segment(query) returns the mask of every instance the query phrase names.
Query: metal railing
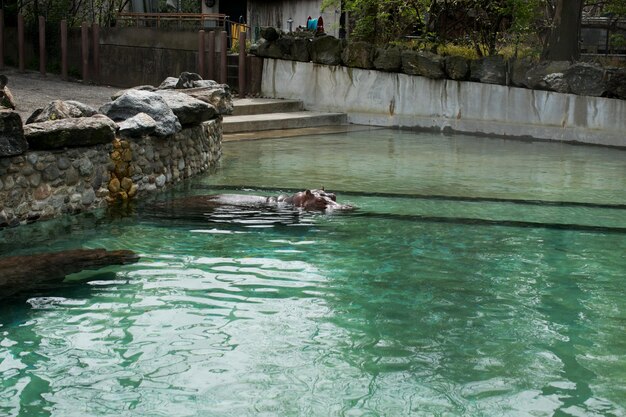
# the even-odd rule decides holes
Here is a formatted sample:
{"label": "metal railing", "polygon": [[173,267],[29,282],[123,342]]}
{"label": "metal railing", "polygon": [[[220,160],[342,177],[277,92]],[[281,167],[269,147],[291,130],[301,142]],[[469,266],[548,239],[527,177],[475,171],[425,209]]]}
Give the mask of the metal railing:
{"label": "metal railing", "polygon": [[603,28],[612,27],[610,28],[625,30],[626,28],[626,18],[609,17],[587,16],[583,16],[581,22],[583,27]]}
{"label": "metal railing", "polygon": [[122,12],[117,14],[117,24],[121,26],[150,27],[162,29],[200,29],[214,27],[225,28],[227,24],[227,16],[223,14],[213,13],[204,13],[200,14],[192,13],[144,13]]}
{"label": "metal railing", "polygon": [[227,15],[215,13],[205,13],[201,14],[191,13],[147,13],[119,12],[116,21],[117,26],[126,27],[137,27],[152,28],[168,30],[178,30],[223,29],[227,34],[229,48],[238,43],[240,33],[245,31],[248,35],[248,39],[250,39],[250,26],[244,23],[232,22]]}
{"label": "metal railing", "polygon": [[622,54],[626,53],[626,46],[623,41],[626,37],[626,18],[615,17],[583,16],[581,24],[581,52],[589,54],[598,54],[611,55]]}

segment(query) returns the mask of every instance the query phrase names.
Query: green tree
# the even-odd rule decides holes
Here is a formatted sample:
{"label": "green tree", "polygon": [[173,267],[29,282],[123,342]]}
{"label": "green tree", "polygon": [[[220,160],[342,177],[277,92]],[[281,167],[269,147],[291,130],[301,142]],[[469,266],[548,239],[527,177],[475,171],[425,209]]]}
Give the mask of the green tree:
{"label": "green tree", "polygon": [[552,22],[545,46],[542,53],[542,58],[548,60],[560,60],[564,61],[568,60],[572,61],[578,59],[580,55],[579,43],[582,14],[584,4],[584,0],[556,0],[553,10]]}
{"label": "green tree", "polygon": [[614,14],[616,16],[622,17],[626,17],[626,0],[609,0],[605,2],[606,12]]}
{"label": "green tree", "polygon": [[428,8],[430,0],[388,0],[384,1],[372,0],[322,0],[322,10],[330,8],[337,9],[341,8],[348,13],[354,25],[351,29],[351,36],[357,39],[382,44],[397,40],[403,36],[413,33],[417,27],[423,24],[423,14]]}
{"label": "green tree", "polygon": [[117,14],[123,10],[130,0],[33,0],[28,2],[24,1],[20,6],[19,11],[24,17],[27,22],[36,23],[38,16],[44,16],[47,22],[55,23],[65,19],[70,27],[79,25],[84,21],[98,23],[103,26],[108,26],[114,22]]}
{"label": "green tree", "polygon": [[611,13],[615,17],[626,17],[626,0],[350,0],[323,0],[323,8],[334,8],[349,12],[351,37],[380,44],[399,40],[408,35],[415,33],[416,29],[436,34],[439,42],[471,45],[479,56],[496,54],[503,45],[514,45],[516,54],[520,45],[532,46],[547,59],[577,59],[581,24],[581,14],[584,7],[597,9],[603,14]]}
{"label": "green tree", "polygon": [[537,24],[540,20],[541,14],[541,7],[544,0],[510,0],[507,5],[508,9],[508,13],[512,16],[512,23],[508,32],[509,38],[514,44],[514,56],[517,57],[519,48],[522,42],[531,43],[530,40],[537,35]]}

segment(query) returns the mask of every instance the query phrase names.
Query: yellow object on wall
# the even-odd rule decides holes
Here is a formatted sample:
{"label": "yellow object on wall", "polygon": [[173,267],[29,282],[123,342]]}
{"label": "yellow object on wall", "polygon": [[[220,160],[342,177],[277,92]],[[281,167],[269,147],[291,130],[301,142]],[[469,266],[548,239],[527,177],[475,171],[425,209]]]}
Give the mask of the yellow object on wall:
{"label": "yellow object on wall", "polygon": [[231,23],[231,28],[230,26],[232,40],[233,42],[239,40],[239,34],[242,32],[246,32],[247,30],[247,25],[238,23]]}

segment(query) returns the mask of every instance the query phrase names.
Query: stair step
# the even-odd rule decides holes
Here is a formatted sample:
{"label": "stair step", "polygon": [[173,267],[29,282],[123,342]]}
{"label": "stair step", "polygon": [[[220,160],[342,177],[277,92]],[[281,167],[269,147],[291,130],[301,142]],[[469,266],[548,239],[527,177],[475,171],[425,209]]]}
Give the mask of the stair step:
{"label": "stair step", "polygon": [[382,128],[378,127],[347,124],[337,125],[321,126],[293,129],[283,129],[248,132],[232,133],[223,135],[223,141],[226,142],[247,140],[270,139],[284,138],[316,135],[320,135],[377,130]]}
{"label": "stair step", "polygon": [[269,113],[248,115],[230,116],[225,117],[223,121],[223,133],[228,134],[245,132],[258,131],[281,129],[292,129],[314,127],[318,126],[341,125],[347,123],[347,115],[343,113],[326,113],[305,111],[293,112]]}
{"label": "stair step", "polygon": [[303,103],[298,100],[265,99],[236,99],[234,102],[234,110],[232,115],[235,116],[274,113],[296,112],[304,110]]}

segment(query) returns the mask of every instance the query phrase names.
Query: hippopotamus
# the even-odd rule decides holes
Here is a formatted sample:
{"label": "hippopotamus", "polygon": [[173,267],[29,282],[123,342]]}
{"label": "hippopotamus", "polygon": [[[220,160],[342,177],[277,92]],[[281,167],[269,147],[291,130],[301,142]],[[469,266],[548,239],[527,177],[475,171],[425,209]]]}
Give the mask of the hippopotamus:
{"label": "hippopotamus", "polygon": [[314,189],[301,191],[292,195],[266,196],[234,194],[223,194],[199,196],[194,196],[172,201],[171,203],[176,206],[203,208],[226,206],[241,207],[292,207],[308,211],[320,211],[351,210],[355,208],[350,205],[340,204],[336,202],[336,195],[321,189]]}
{"label": "hippopotamus", "polygon": [[290,196],[280,195],[277,197],[268,197],[268,203],[282,204],[300,208],[307,211],[343,210],[352,210],[354,207],[350,205],[344,205],[336,202],[336,195],[333,193],[327,192],[323,189],[315,189],[311,190],[304,190]]}

